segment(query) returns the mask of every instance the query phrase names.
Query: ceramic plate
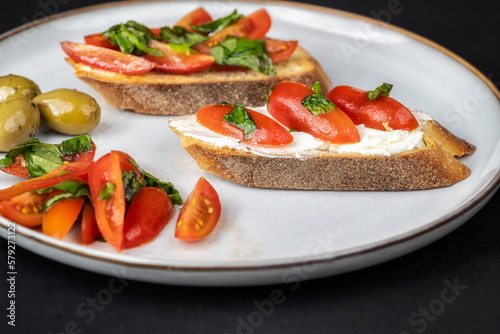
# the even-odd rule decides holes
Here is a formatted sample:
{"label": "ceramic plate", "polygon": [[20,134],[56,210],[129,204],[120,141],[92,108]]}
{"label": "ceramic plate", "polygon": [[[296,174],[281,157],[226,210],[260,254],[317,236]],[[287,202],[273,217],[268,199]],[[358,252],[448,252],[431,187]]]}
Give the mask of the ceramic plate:
{"label": "ceramic plate", "polygon": [[[335,10],[287,2],[181,2],[122,3],[93,7],[57,16],[4,34],[0,40],[3,74],[12,73],[26,76],[38,83],[43,92],[62,87],[78,89],[94,96],[102,106],[102,121],[92,133],[100,157],[114,148],[132,155],[144,169],[164,180],[172,181],[185,199],[200,176],[206,177],[219,192],[223,211],[218,227],[210,236],[200,242],[188,243],[174,239],[174,223],[170,222],[157,239],[146,246],[117,253],[106,243],[97,242],[89,246],[79,246],[77,228],[61,241],[50,238],[37,231],[18,226],[15,234],[18,245],[42,256],[86,270],[143,281],[170,284],[218,286],[284,283],[342,273],[389,260],[421,247],[445,235],[469,219],[494,193],[500,180],[500,114],[499,93],[489,81],[469,64],[438,45],[406,31],[363,17]],[[427,112],[454,133],[477,146],[477,152],[460,160],[473,171],[469,178],[448,188],[403,192],[356,192],[267,190],[245,187],[202,171],[180,145],[178,138],[168,127],[168,117],[141,115],[108,106],[98,94],[74,76],[59,45],[63,39],[81,43],[84,35],[105,30],[113,24],[132,19],[150,26],[171,25],[180,17],[202,4],[214,17],[224,16],[236,8],[245,15],[265,6],[274,21],[268,36],[280,39],[295,39],[321,63],[334,84],[346,84],[370,90],[384,82],[394,83],[392,95],[408,106]],[[42,141],[56,143],[67,138],[44,128],[38,136]],[[9,187],[18,180],[14,177],[0,174],[0,188]],[[0,217],[1,233],[5,238],[9,221]]]}

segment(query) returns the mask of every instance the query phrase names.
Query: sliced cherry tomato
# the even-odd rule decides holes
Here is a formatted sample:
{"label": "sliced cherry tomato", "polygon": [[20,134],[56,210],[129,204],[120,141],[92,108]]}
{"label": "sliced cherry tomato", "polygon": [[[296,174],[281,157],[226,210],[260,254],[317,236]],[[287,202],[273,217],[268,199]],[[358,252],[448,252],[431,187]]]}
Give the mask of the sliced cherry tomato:
{"label": "sliced cherry tomato", "polygon": [[113,150],[110,152],[116,154],[119,158],[120,168],[121,170],[127,172],[132,170],[133,171],[139,176],[141,180],[143,179],[143,175],[131,161],[133,158],[128,154],[124,152],[120,151]]}
{"label": "sliced cherry tomato", "polygon": [[208,181],[201,176],[194,189],[188,198],[180,213],[176,224],[175,237],[182,240],[191,241],[202,239],[212,232],[219,220],[221,212],[221,207],[219,197],[216,191]]}
{"label": "sliced cherry tomato", "polygon": [[123,249],[136,247],[151,241],[159,234],[171,219],[174,212],[172,203],[166,192],[158,188],[152,187],[145,187],[140,189],[132,201],[128,210],[125,220],[123,234]]}
{"label": "sliced cherry tomato", "polygon": [[367,127],[387,131],[387,126],[395,130],[406,130],[411,131],[418,127],[418,122],[409,109],[396,100],[386,95],[379,96],[375,101],[370,101],[367,96],[367,91],[348,86],[337,86],[327,94],[327,98],[334,102],[340,108],[352,119],[355,124],[363,124]]}
{"label": "sliced cherry tomato", "polygon": [[118,45],[114,46],[106,37],[104,34],[100,33],[95,33],[97,34],[93,34],[85,36],[84,37],[85,43],[91,45],[102,47],[115,50],[120,52],[120,49]]}
{"label": "sliced cherry tomato", "polygon": [[155,67],[155,63],[149,61],[141,57],[97,46],[87,44],[65,41],[60,43],[63,50],[73,60],[80,63],[110,71],[127,74],[139,74],[149,72]]}
{"label": "sliced cherry tomato", "polygon": [[125,219],[125,203],[124,190],[118,154],[112,153],[108,153],[95,162],[89,170],[88,174],[90,191],[95,210],[98,227],[105,240],[119,252],[122,248],[124,217]]}
{"label": "sliced cherry tomato", "polygon": [[29,192],[22,193],[7,200],[0,202],[0,213],[6,218],[23,226],[32,228],[41,226],[43,217],[42,206],[45,202],[54,196],[64,192],[57,190],[51,190],[43,193]]}
{"label": "sliced cherry tomato", "polygon": [[0,201],[4,201],[22,193],[30,191],[48,188],[67,180],[71,180],[86,183],[88,179],[88,171],[93,162],[89,161],[80,161],[65,164],[62,166],[40,177],[35,178],[22,181],[8,188],[0,190]]}
{"label": "sliced cherry tomato", "polygon": [[166,55],[158,57],[150,55],[142,56],[146,59],[156,64],[156,70],[177,74],[184,74],[198,72],[212,65],[216,61],[212,56],[205,54],[192,52],[188,55],[184,52],[175,52],[169,44],[161,42],[152,39],[149,46],[160,50]]}
{"label": "sliced cherry tomato", "polygon": [[285,41],[273,39],[265,38],[265,45],[266,51],[271,58],[274,64],[275,63],[288,59],[294,52],[298,45],[298,41]]}
{"label": "sliced cherry tomato", "polygon": [[242,37],[249,39],[263,39],[271,26],[271,19],[268,13],[265,9],[261,9],[235,22],[229,26],[212,35],[207,41],[196,44],[193,48],[202,53],[209,54],[211,47],[218,45],[221,41],[225,40],[227,36]]}
{"label": "sliced cherry tomato", "polygon": [[92,243],[102,237],[102,236],[99,230],[95,216],[95,211],[91,202],[90,201],[86,201],[83,207],[81,223],[81,240],[82,244],[87,245]]}
{"label": "sliced cherry tomato", "polygon": [[208,14],[204,8],[200,7],[187,14],[178,21],[174,26],[179,26],[185,28],[188,32],[192,32],[195,30],[190,26],[193,25],[199,25],[212,21],[212,17]]}
{"label": "sliced cherry tomato", "polygon": [[43,215],[42,231],[47,235],[59,239],[63,239],[69,231],[79,216],[83,205],[85,201],[85,197],[80,197],[69,199],[65,199],[57,202],[48,208]]}
{"label": "sliced cherry tomato", "polygon": [[[290,144],[294,139],[290,132],[273,119],[253,110],[246,108],[247,112],[254,121],[257,126],[257,130],[244,142],[261,145],[268,145],[277,146]],[[234,107],[231,105],[225,105],[215,104],[206,106],[199,110],[196,115],[197,121],[202,125],[217,133],[243,140],[244,136],[243,130],[223,120],[225,115],[232,111]]]}
{"label": "sliced cherry tomato", "polygon": [[359,133],[353,122],[341,109],[337,108],[318,116],[315,116],[301,104],[302,99],[314,93],[312,89],[302,84],[294,82],[279,82],[273,89],[269,96],[268,111],[276,120],[291,129],[306,132],[321,140],[337,144],[355,143],[360,141]]}

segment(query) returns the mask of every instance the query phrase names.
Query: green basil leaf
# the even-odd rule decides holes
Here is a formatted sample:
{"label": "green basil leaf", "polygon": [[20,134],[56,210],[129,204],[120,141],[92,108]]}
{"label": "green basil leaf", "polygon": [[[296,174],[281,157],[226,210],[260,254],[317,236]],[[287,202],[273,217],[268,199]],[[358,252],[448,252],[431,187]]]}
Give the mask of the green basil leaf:
{"label": "green basil leaf", "polygon": [[374,101],[380,96],[383,95],[389,96],[393,86],[392,84],[384,83],[382,85],[378,87],[373,91],[367,91],[367,96],[369,100],[373,102]]}
{"label": "green basil leaf", "polygon": [[129,170],[131,171],[122,171],[122,180],[123,180],[125,200],[130,203],[140,189],[146,185],[133,170]]}
{"label": "green basil leaf", "polygon": [[73,195],[76,197],[81,196],[86,196],[90,199],[91,198],[89,188],[87,184],[81,182],[69,180],[67,180],[58,184],[46,189],[55,189],[64,191]]}
{"label": "green basil leaf", "polygon": [[198,53],[198,52],[190,48],[192,44],[186,43],[182,44],[169,44],[172,49],[176,52],[183,52],[187,55],[189,56],[191,52]]}
{"label": "green basil leaf", "polygon": [[53,205],[58,202],[62,200],[67,199],[75,198],[76,197],[72,194],[68,193],[62,193],[51,198],[46,202],[41,205],[42,211],[44,212]]}
{"label": "green basil leaf", "polygon": [[317,82],[312,85],[312,89],[314,93],[304,98],[301,102],[303,106],[311,112],[314,116],[318,116],[330,111],[336,108],[335,104],[331,101],[322,95],[321,92],[320,84],[321,83]]}
{"label": "green basil leaf", "polygon": [[114,183],[106,183],[104,187],[102,188],[100,193],[98,197],[98,199],[107,200],[109,200],[111,197],[113,193],[116,186]]}
{"label": "green basil leaf", "polygon": [[156,39],[156,36],[145,26],[133,21],[127,21],[129,22],[119,24],[112,27],[103,33],[106,38],[113,44],[111,45],[119,46],[121,52],[129,54],[139,55],[149,54],[156,56],[164,56],[164,53],[157,49],[148,47],[151,39]]}
{"label": "green basil leaf", "polygon": [[30,177],[38,177],[44,175],[49,172],[63,165],[63,160],[58,148],[57,145],[52,144],[38,143],[37,145],[33,145],[29,150],[25,150],[23,153],[24,158],[26,162],[26,168],[29,173]]}
{"label": "green basil leaf", "polygon": [[235,104],[233,110],[224,116],[223,120],[239,128],[244,131],[244,140],[248,139],[257,129],[257,127],[255,123],[244,107],[240,105]]}
{"label": "green basil leaf", "polygon": [[162,27],[160,33],[159,38],[170,44],[188,44],[193,45],[205,41],[210,38],[201,34],[189,32],[183,27],[176,26],[172,28],[166,27]]}
{"label": "green basil leaf", "polygon": [[12,157],[8,156],[4,157],[6,158],[0,159],[0,169],[1,169],[5,168],[9,166],[13,163],[14,163],[14,159]]}
{"label": "green basil leaf", "polygon": [[271,77],[277,73],[271,58],[266,52],[264,40],[251,40],[244,38],[237,38],[229,35],[225,40],[221,42],[218,46],[212,47],[211,52],[211,56],[214,57],[216,63],[222,65],[230,65],[247,67],[255,71],[263,73]]}
{"label": "green basil leaf", "polygon": [[91,151],[93,148],[91,134],[86,134],[88,135],[83,135],[63,141],[59,147],[60,154],[64,156],[83,152]]}
{"label": "green basil leaf", "polygon": [[8,151],[3,159],[0,159],[0,168],[5,168],[14,163],[14,158],[18,155],[29,149],[34,145],[36,145],[40,142],[37,138],[30,140],[25,142],[14,148]]}
{"label": "green basil leaf", "polygon": [[237,10],[234,10],[232,13],[225,17],[198,25],[191,25],[192,28],[200,32],[205,33],[211,33],[219,31],[225,28],[240,19],[244,18],[245,16],[237,13]]}

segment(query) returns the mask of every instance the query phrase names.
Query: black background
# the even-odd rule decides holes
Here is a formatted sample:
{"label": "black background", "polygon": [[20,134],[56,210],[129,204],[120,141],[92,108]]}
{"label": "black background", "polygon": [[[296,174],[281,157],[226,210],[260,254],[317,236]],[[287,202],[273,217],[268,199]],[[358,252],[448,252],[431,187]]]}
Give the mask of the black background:
{"label": "black background", "polygon": [[[294,291],[287,285],[240,288],[205,288],[166,286],[127,281],[124,286],[108,277],[69,267],[36,255],[20,248],[16,249],[17,278],[16,283],[16,328],[7,326],[6,310],[7,290],[6,278],[7,246],[4,239],[0,239],[0,333],[234,333],[486,333],[498,333],[500,326],[500,239],[499,210],[500,193],[497,193],[483,209],[465,224],[437,242],[401,258],[370,268],[338,276],[303,282]],[[464,58],[494,81],[500,81],[498,13],[498,6],[486,1],[434,1],[400,0],[403,11],[390,17],[390,23],[429,38]],[[0,7],[0,34],[33,19],[42,7],[38,1],[18,0],[2,0]],[[308,2],[373,17],[373,13],[386,9],[393,0],[335,1],[310,1]],[[86,313],[83,317],[77,313],[78,307],[100,296],[110,282],[124,289],[114,294],[107,305],[98,306],[94,314]],[[101,2],[97,0],[61,0],[54,14]],[[284,293],[272,310],[262,311],[255,305],[269,299],[276,289]],[[0,55],[0,73],[8,73],[9,69],[2,67],[2,60],[8,55]],[[459,286],[457,291],[445,290],[448,284]],[[430,307],[434,313],[423,314]]]}

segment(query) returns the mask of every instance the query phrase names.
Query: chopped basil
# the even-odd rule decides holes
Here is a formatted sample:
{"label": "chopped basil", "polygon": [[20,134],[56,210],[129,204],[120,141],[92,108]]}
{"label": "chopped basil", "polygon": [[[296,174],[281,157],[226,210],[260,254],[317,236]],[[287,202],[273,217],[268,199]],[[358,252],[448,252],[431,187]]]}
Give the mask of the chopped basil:
{"label": "chopped basil", "polygon": [[336,108],[335,104],[321,94],[321,88],[319,82],[315,82],[311,87],[314,93],[304,98],[301,102],[303,106],[311,112],[314,116],[318,116],[330,111]]}
{"label": "chopped basil", "polygon": [[244,131],[244,140],[248,139],[257,129],[257,127],[254,121],[243,106],[235,104],[233,110],[224,116],[223,120],[239,128]]}
{"label": "chopped basil", "polygon": [[93,149],[92,139],[90,134],[86,135],[83,135],[63,141],[59,147],[59,150],[63,156],[68,155],[89,151]]}
{"label": "chopped basil", "polygon": [[219,31],[225,28],[240,19],[246,17],[240,13],[239,15],[235,9],[231,14],[225,17],[202,24],[197,26],[192,24],[191,27],[197,31],[204,33],[211,33]]}
{"label": "chopped basil", "polygon": [[42,211],[44,212],[53,205],[58,202],[62,200],[67,199],[75,198],[75,196],[69,193],[62,193],[51,198],[41,205]]}
{"label": "chopped basil", "polygon": [[133,170],[129,171],[122,171],[122,180],[123,180],[125,200],[130,203],[140,189],[146,185]]}
{"label": "chopped basil", "polygon": [[81,196],[85,196],[90,199],[91,198],[89,188],[87,184],[77,181],[67,180],[48,188],[37,190],[35,192],[41,193],[53,190],[61,190],[66,192],[53,197],[46,202],[47,203],[42,204],[42,210],[46,211],[49,207],[63,199],[73,198]]}
{"label": "chopped basil", "polygon": [[156,187],[165,191],[174,205],[180,205],[183,203],[178,190],[174,188],[173,183],[160,181],[158,178],[145,171],[141,168],[139,166],[134,159],[128,159],[131,164],[138,169],[140,173],[142,173],[145,185],[151,187]]}
{"label": "chopped basil", "polygon": [[217,46],[212,47],[210,55],[215,58],[215,63],[222,65],[230,65],[247,67],[255,71],[263,73],[271,77],[277,73],[271,58],[266,52],[264,40],[251,40],[244,38],[238,38],[231,36],[229,36]]}
{"label": "chopped basil", "polygon": [[116,186],[114,183],[106,183],[104,187],[102,188],[100,193],[98,197],[98,199],[107,200],[109,200],[111,197],[113,193]]}
{"label": "chopped basil", "polygon": [[29,150],[26,150],[22,153],[26,163],[26,167],[29,173],[30,177],[37,177],[42,176],[51,171],[63,165],[64,161],[60,152],[57,146],[52,144],[39,143],[39,144],[31,146]]}
{"label": "chopped basil", "polygon": [[158,49],[150,48],[149,45],[151,39],[156,39],[156,36],[145,26],[133,21],[128,21],[128,22],[119,24],[112,27],[103,33],[106,38],[115,46],[119,46],[120,50],[124,53],[138,55],[150,54],[154,56],[164,56],[164,53]]}
{"label": "chopped basil", "polygon": [[160,33],[159,38],[170,44],[180,45],[184,44],[188,44],[193,45],[207,40],[209,38],[201,34],[189,32],[183,27],[176,26],[172,28],[166,27],[162,27]]}
{"label": "chopped basil", "polygon": [[384,83],[382,85],[378,87],[373,91],[367,91],[367,96],[370,101],[375,101],[379,96],[384,95],[389,96],[393,86],[392,84]]}
{"label": "chopped basil", "polygon": [[22,153],[26,164],[26,168],[31,178],[41,176],[63,165],[65,156],[88,151],[93,149],[92,139],[90,134],[69,139],[62,142],[61,145],[42,143],[37,139],[30,140],[7,152],[5,158],[0,159],[0,168],[5,168],[13,163],[16,156]]}
{"label": "chopped basil", "polygon": [[172,49],[176,52],[183,52],[187,55],[189,56],[191,52],[198,53],[198,52],[192,49],[191,48],[192,45],[188,43],[183,43],[185,44],[169,44]]}

